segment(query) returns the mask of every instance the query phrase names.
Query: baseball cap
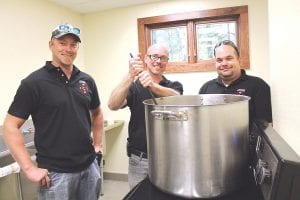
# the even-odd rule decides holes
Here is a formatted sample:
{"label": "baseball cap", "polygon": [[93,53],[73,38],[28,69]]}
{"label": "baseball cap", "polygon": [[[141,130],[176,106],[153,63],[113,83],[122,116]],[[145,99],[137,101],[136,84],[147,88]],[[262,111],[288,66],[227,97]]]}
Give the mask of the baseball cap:
{"label": "baseball cap", "polygon": [[55,28],[52,32],[52,34],[51,38],[55,38],[58,39],[68,34],[71,34],[75,36],[79,42],[81,42],[80,35],[80,29],[76,27],[74,27],[70,24],[68,23],[65,23],[61,24],[56,27]]}

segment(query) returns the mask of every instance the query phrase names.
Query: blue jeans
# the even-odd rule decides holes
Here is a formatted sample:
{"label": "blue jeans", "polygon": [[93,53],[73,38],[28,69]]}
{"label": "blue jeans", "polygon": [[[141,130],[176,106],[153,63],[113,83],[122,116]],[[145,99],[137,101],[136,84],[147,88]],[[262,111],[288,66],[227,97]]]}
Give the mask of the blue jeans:
{"label": "blue jeans", "polygon": [[143,180],[145,179],[148,174],[148,159],[145,159],[141,157],[131,154],[131,156],[129,158],[129,166],[128,175],[128,179],[130,190],[132,189],[139,183]]}
{"label": "blue jeans", "polygon": [[98,200],[100,192],[101,184],[100,170],[96,159],[88,168],[80,172],[72,173],[62,173],[50,172],[49,176],[51,181],[51,187],[49,188],[43,186],[39,188],[39,200]]}

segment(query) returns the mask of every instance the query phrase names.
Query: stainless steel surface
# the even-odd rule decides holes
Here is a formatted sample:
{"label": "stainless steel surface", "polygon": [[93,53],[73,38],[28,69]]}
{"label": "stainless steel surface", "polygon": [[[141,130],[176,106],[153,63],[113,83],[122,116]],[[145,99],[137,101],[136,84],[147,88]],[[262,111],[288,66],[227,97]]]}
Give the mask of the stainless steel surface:
{"label": "stainless steel surface", "polygon": [[[0,199],[3,200],[37,200],[37,186],[26,178],[24,173],[22,171],[18,173],[13,173],[4,177],[0,178],[0,195],[1,193]],[[0,159],[0,165],[2,166],[6,166],[15,162],[11,155],[6,155]],[[30,154],[30,155],[34,155],[36,153],[35,149],[28,149]]]}
{"label": "stainless steel surface", "polygon": [[[5,176],[0,178],[0,200],[34,200],[38,199],[37,194],[37,186],[33,183],[28,180],[27,179],[22,171],[18,173],[16,169],[12,169],[8,171],[2,169],[9,169],[16,166],[19,167],[15,162],[14,158],[10,154],[6,146],[2,136],[2,128],[1,126],[0,139],[0,170],[5,171]],[[23,134],[25,145],[29,151],[30,155],[35,155],[36,151],[34,145],[34,130],[33,125],[31,120],[28,120],[20,129]]]}
{"label": "stainless steel surface", "polygon": [[[26,147],[30,147],[34,146],[34,132],[35,132],[32,120],[27,120],[22,126],[20,129],[21,133],[23,134],[24,142]],[[3,129],[1,125],[0,128],[0,158],[9,154],[9,152],[3,138],[3,134],[2,136]],[[0,166],[1,168],[1,164]]]}
{"label": "stainless steel surface", "polygon": [[192,95],[190,96],[180,96],[157,98],[158,105],[154,105],[151,99],[144,101],[145,107],[147,137],[148,147],[149,169],[149,177],[151,182],[163,191],[187,198],[211,198],[229,193],[243,186],[243,179],[248,167],[248,103],[249,97],[236,95]]}

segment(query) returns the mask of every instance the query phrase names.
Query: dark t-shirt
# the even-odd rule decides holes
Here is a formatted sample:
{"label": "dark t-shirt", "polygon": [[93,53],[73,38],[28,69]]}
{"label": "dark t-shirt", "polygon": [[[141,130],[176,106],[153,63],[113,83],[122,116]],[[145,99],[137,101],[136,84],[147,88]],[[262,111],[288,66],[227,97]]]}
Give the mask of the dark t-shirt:
{"label": "dark t-shirt", "polygon": [[[143,102],[144,100],[152,98],[151,94],[148,89],[144,88],[138,80],[131,85],[127,98],[127,105],[130,109],[131,113],[128,130],[129,134],[128,141],[128,147],[138,150],[142,152],[147,153],[147,149],[145,119],[145,110]],[[171,88],[177,91],[181,94],[183,94],[183,87],[181,83],[177,81],[172,82],[164,77],[163,76],[163,80],[158,84],[165,87]]]}
{"label": "dark t-shirt", "polygon": [[227,87],[223,84],[221,78],[219,77],[215,79],[209,81],[204,84],[200,89],[199,94],[232,94],[245,95],[251,97],[249,104],[249,123],[250,127],[254,120],[264,120],[270,123],[272,122],[272,113],[271,102],[270,87],[265,81],[258,77],[250,76],[246,74],[245,70],[241,70],[241,77],[235,81]]}
{"label": "dark t-shirt", "polygon": [[13,101],[8,111],[9,114],[25,119],[31,115],[35,129],[35,136],[34,140],[37,151],[37,162],[39,167],[45,168],[51,171],[60,172],[73,172],[80,171],[88,167],[95,160],[95,152],[92,144],[91,131],[91,126],[90,109],[94,109],[100,105],[100,102],[96,85],[94,81],[91,77],[74,66],[70,80],[68,80],[61,69],[55,67],[48,61],[45,66],[32,73],[22,81],[17,91]]}

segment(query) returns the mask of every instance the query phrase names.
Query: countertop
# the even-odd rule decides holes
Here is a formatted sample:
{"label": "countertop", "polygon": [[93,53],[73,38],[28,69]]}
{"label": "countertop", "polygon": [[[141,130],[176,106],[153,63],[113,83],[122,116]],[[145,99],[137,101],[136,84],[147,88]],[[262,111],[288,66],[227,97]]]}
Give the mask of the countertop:
{"label": "countertop", "polygon": [[104,123],[104,131],[106,132],[113,129],[118,127],[124,124],[124,120],[113,120],[109,121],[105,120]]}

